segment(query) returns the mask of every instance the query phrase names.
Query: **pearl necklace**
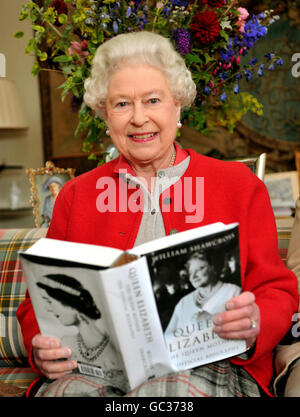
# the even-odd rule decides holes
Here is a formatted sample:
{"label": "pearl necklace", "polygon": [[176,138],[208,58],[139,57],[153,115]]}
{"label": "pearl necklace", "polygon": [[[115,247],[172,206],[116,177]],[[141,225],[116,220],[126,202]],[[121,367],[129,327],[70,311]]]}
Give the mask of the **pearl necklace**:
{"label": "pearl necklace", "polygon": [[[168,166],[168,168],[171,168],[174,164],[176,157],[176,149],[174,145],[174,147],[172,157],[170,162]],[[131,167],[135,174],[136,174],[136,172],[134,168],[133,168],[131,164]]]}
{"label": "pearl necklace", "polygon": [[87,347],[80,333],[78,333],[77,338],[77,343],[79,351],[82,357],[83,357],[88,361],[93,361],[97,359],[102,353],[108,344],[109,342],[109,337],[105,336],[101,342],[96,346],[92,348]]}
{"label": "pearl necklace", "polygon": [[176,156],[176,149],[174,146],[173,154],[170,162],[168,168],[171,168],[174,164]]}

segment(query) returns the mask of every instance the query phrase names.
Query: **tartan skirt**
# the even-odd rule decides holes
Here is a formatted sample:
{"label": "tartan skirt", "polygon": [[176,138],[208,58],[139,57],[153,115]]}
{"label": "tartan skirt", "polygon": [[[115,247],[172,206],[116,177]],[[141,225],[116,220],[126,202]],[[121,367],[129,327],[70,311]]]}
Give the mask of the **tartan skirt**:
{"label": "tartan skirt", "polygon": [[229,360],[223,360],[189,370],[170,374],[156,379],[150,380],[140,385],[128,393],[124,393],[117,388],[98,378],[77,373],[73,373],[53,381],[48,381],[43,383],[36,394],[39,397],[261,397],[261,391],[255,380],[241,367],[231,363]]}

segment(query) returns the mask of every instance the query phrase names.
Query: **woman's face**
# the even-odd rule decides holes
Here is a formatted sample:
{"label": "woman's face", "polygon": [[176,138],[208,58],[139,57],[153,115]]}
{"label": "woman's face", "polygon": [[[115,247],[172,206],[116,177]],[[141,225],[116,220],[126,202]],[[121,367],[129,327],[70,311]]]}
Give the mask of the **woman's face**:
{"label": "woman's face", "polygon": [[189,275],[189,279],[191,283],[194,288],[203,287],[207,286],[208,285],[210,280],[208,263],[204,260],[198,259],[192,259],[189,263],[188,271]]}
{"label": "woman's face", "polygon": [[51,297],[48,297],[49,309],[54,315],[64,326],[68,326],[75,325],[77,322],[77,312],[72,308],[64,305],[60,302]]}
{"label": "woman's face", "polygon": [[56,196],[57,196],[60,190],[60,185],[58,183],[54,182],[50,183],[49,187],[48,187],[51,194],[51,195]]}
{"label": "woman's face", "polygon": [[113,74],[110,79],[106,104],[106,120],[112,141],[120,153],[130,162],[146,164],[164,162],[166,155],[169,155],[171,146],[176,136],[177,123],[180,119],[180,104],[175,102],[165,77],[161,71],[149,65],[141,63],[134,65],[127,66]]}

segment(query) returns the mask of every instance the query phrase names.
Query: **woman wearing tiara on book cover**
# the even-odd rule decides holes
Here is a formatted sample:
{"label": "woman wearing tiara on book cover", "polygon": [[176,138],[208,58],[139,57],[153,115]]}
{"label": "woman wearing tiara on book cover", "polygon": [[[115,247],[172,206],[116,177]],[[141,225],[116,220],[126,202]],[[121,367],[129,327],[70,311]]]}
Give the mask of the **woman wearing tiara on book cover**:
{"label": "woman wearing tiara on book cover", "polygon": [[49,305],[49,309],[60,322],[64,326],[76,326],[79,332],[74,336],[71,335],[62,337],[64,343],[72,348],[73,356],[82,367],[90,370],[90,374],[94,368],[95,376],[99,376],[114,382],[118,386],[122,387],[126,386],[125,377],[117,352],[111,341],[104,322],[103,321],[101,312],[95,303],[89,291],[83,287],[79,281],[74,278],[64,274],[48,274],[42,278],[41,282],[37,282],[37,286],[45,291],[47,295],[46,300]]}
{"label": "woman wearing tiara on book cover", "polygon": [[210,261],[207,253],[203,251],[199,251],[192,254],[187,261],[185,266],[185,270],[180,272],[185,274],[194,290],[183,297],[177,304],[175,308],[170,321],[164,334],[174,334],[178,328],[183,328],[192,323],[196,323],[200,326],[199,328],[204,330],[208,325],[212,326],[212,320],[214,315],[225,310],[225,305],[227,300],[239,294],[242,288],[234,284],[223,282]]}

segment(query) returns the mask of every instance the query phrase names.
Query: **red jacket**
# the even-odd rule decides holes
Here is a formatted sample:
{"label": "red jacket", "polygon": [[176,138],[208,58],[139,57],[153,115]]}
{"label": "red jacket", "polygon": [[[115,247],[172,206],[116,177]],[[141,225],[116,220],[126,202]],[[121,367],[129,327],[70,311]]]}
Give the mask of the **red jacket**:
{"label": "red jacket", "polygon": [[[191,150],[186,150],[190,155],[190,164],[181,180],[189,194],[182,192],[183,210],[178,210],[178,194],[175,196],[176,184],[161,195],[160,203],[166,234],[171,234],[174,230],[181,231],[219,221],[224,223],[239,222],[242,285],[243,291],[253,291],[261,313],[261,330],[257,338],[255,352],[248,361],[233,357],[232,362],[242,366],[251,374],[262,388],[267,392],[273,373],[272,351],[290,328],[292,314],[297,311],[298,301],[297,281],[295,275],[285,267],[279,256],[276,227],[266,187],[244,164],[233,162],[225,162],[203,156]],[[142,217],[142,211],[124,210],[124,202],[132,202],[138,190],[131,188],[119,175],[119,169],[125,169],[133,173],[126,161],[121,157],[86,173],[66,183],[57,198],[52,221],[47,236],[50,238],[116,247],[124,250],[133,247]],[[28,294],[26,300],[20,305],[17,314],[22,330],[25,344],[31,357],[31,340],[39,330]],[[187,216],[196,213],[186,213],[190,206],[197,201],[197,209],[197,223],[187,222]],[[97,181],[101,178],[100,182],[108,183],[114,179],[111,189],[116,186],[116,198],[104,190],[98,188],[102,185]],[[101,213],[98,209],[101,200],[110,205],[111,210]],[[102,198],[106,193],[106,200]]]}

